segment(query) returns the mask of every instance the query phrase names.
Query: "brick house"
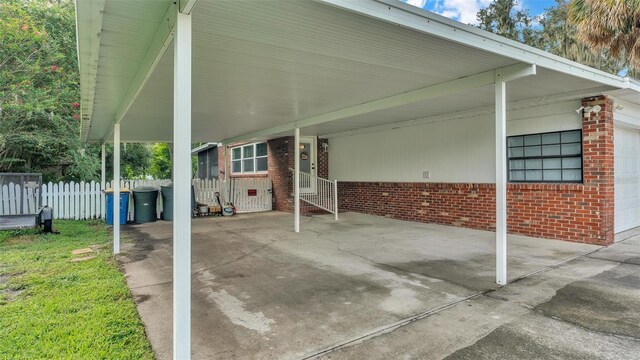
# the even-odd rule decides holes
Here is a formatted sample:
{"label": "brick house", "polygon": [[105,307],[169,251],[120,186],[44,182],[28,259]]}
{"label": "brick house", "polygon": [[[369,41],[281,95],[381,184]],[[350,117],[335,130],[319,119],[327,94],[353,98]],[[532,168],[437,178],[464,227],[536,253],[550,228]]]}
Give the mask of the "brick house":
{"label": "brick house", "polygon": [[[528,236],[607,245],[613,242],[615,233],[640,226],[639,176],[640,152],[640,132],[631,128],[640,125],[640,106],[609,96],[598,95],[591,97],[530,106],[508,112],[508,151],[524,153],[509,155],[508,216],[508,232]],[[471,154],[460,152],[454,161],[460,161],[461,169],[475,169],[466,176],[437,160],[446,154],[451,158],[451,148],[417,143],[413,148],[400,149],[401,144],[413,136],[427,141],[429,131],[445,131],[460,124],[476,122],[478,126],[457,130],[462,138],[471,138],[474,133],[491,127],[491,116],[470,113],[432,123],[428,117],[420,123],[413,122],[405,127],[396,126],[375,132],[336,134],[327,138],[302,138],[315,148],[313,163],[315,174],[321,178],[338,179],[339,211],[353,211],[399,219],[495,231],[495,185],[483,169],[493,167],[489,161],[481,162]],[[274,210],[293,212],[293,136],[264,140],[269,167],[259,173],[231,171],[229,177],[270,177],[273,182]],[[518,122],[537,113],[542,113],[534,125],[518,126]],[[410,161],[401,165],[401,160],[425,147],[429,149]],[[477,144],[476,151],[484,151],[492,145],[492,141]],[[587,113],[577,108],[600,106],[600,112]],[[617,165],[625,168],[615,172],[616,156],[627,156],[626,165],[620,158]],[[625,187],[621,196],[615,197],[615,183]],[[248,144],[241,143],[228,145],[231,152]],[[616,147],[631,147],[631,150],[616,152]],[[228,149],[226,161],[234,161]],[[225,155],[221,151],[219,163],[224,163]],[[312,206],[307,205],[303,210],[310,211]],[[617,143],[615,134],[621,134]]]}

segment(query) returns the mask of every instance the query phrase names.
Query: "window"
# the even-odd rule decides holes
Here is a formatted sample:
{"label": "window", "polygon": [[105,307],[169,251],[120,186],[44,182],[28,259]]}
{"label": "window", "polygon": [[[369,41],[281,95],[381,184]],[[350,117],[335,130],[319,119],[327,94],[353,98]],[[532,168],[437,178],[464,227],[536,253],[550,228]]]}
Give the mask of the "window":
{"label": "window", "polygon": [[508,175],[510,182],[565,182],[578,183],[582,182],[582,134],[581,130],[568,131],[515,136],[507,137]]}
{"label": "window", "polygon": [[267,154],[267,142],[262,143],[257,143],[240,146],[232,148],[232,173],[239,174],[266,173],[268,169]]}

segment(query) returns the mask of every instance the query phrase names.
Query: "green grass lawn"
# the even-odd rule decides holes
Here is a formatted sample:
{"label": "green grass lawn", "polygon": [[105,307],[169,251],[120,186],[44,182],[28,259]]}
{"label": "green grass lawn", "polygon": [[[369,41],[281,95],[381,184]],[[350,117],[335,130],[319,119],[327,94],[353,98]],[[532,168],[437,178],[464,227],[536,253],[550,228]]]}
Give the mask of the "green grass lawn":
{"label": "green grass lawn", "polygon": [[[0,359],[41,359],[45,358],[94,359],[153,359],[154,355],[124,277],[110,253],[110,237],[104,222],[78,221],[54,221],[54,227],[61,233],[44,235],[35,230],[0,231]],[[79,255],[72,255],[71,250],[92,247],[95,252]],[[70,262],[72,258],[95,256],[95,258],[80,262]]]}

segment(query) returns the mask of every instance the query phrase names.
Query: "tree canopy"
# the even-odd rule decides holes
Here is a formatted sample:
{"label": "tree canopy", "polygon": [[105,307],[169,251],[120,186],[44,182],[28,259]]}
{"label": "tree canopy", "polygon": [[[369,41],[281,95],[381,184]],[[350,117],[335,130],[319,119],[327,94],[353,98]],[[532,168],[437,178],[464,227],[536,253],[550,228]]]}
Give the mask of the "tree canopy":
{"label": "tree canopy", "polygon": [[632,75],[640,75],[640,0],[572,0],[569,8],[568,15],[570,22],[576,26],[578,39],[592,48],[597,52],[603,49],[609,52],[612,57],[619,61],[626,70]]}
{"label": "tree canopy", "polygon": [[79,96],[77,62],[75,42],[75,22],[73,2],[61,1],[54,6],[44,1],[3,0],[0,4],[0,171],[24,171],[43,172],[50,178],[88,178],[93,177],[98,160],[88,156],[81,149],[78,136],[79,128]]}
{"label": "tree canopy", "polygon": [[521,9],[519,0],[495,0],[485,8],[480,10],[477,15],[479,28],[526,44],[592,67],[615,74],[626,73],[637,77],[640,66],[640,0],[556,0],[556,4],[548,9],[540,16],[531,16],[528,11]]}
{"label": "tree canopy", "polygon": [[525,43],[534,46],[538,45],[539,38],[539,34],[532,26],[536,19],[530,15],[528,11],[519,8],[520,3],[516,0],[495,0],[485,8],[478,11],[477,18],[479,22],[478,27],[482,29],[510,39]]}
{"label": "tree canopy", "polygon": [[[0,172],[42,172],[46,180],[98,180],[100,175],[100,145],[82,146],[79,139],[80,111],[79,76],[76,50],[74,5],[72,0],[49,1],[45,0],[3,0],[0,4]],[[122,176],[126,178],[140,178],[146,176],[151,160],[149,145],[143,144],[122,145]],[[112,146],[108,145],[107,150],[107,179],[112,177]]]}

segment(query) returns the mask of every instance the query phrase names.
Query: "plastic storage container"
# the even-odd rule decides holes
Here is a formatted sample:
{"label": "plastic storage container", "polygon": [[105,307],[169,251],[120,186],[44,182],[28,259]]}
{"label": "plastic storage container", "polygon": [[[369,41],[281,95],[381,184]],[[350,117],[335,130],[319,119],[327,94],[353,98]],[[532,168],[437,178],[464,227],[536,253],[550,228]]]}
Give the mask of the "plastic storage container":
{"label": "plastic storage container", "polygon": [[134,223],[139,224],[157,221],[157,210],[156,206],[158,194],[158,187],[153,187],[145,186],[132,189],[133,194],[134,212]]}
{"label": "plastic storage container", "polygon": [[[120,219],[119,223],[122,225],[127,223],[127,218],[129,198],[129,189],[120,189]],[[114,221],[114,198],[112,189],[108,189],[105,191],[106,203],[106,223],[109,225],[113,225]]]}

